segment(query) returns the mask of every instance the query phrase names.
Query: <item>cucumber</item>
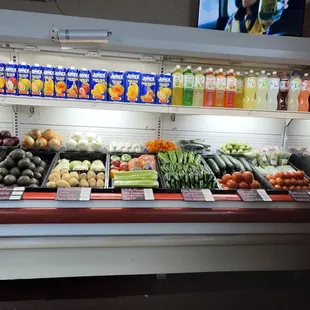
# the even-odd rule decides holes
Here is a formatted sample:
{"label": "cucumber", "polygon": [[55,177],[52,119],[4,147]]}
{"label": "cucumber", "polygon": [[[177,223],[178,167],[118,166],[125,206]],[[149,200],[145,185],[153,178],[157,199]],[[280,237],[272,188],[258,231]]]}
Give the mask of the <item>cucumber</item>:
{"label": "cucumber", "polygon": [[219,155],[214,155],[214,158],[213,158],[216,163],[221,171],[227,170],[226,169],[226,165],[225,163]]}
{"label": "cucumber", "polygon": [[240,169],[242,173],[246,172],[246,170],[244,166],[241,162],[242,161],[238,160],[240,167]]}
{"label": "cucumber", "polygon": [[234,168],[234,166],[230,160],[228,159],[226,155],[221,155],[221,159],[225,162],[226,166],[226,168],[227,172],[232,173]]}
{"label": "cucumber", "polygon": [[240,171],[241,169],[240,170],[240,165],[238,160],[229,155],[226,155],[229,160],[230,160],[234,167],[235,172],[236,171]]}
{"label": "cucumber", "polygon": [[210,159],[207,160],[207,162],[213,172],[217,177],[221,177],[221,172],[219,168],[214,160],[210,158]]}
{"label": "cucumber", "polygon": [[239,158],[239,161],[242,163],[246,170],[247,171],[253,172],[253,170],[251,166],[247,161],[245,158]]}

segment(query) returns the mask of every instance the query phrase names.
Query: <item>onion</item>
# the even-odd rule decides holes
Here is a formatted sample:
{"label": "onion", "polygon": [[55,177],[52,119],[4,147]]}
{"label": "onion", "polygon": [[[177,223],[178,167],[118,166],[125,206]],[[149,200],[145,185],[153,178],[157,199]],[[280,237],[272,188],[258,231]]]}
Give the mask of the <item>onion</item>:
{"label": "onion", "polygon": [[[52,140],[55,136],[56,135],[54,131],[50,129],[48,129],[44,131],[43,134],[44,138],[49,141],[50,140]],[[57,140],[59,141],[58,138]]]}
{"label": "onion", "polygon": [[38,148],[43,149],[47,147],[48,143],[48,141],[43,137],[41,137],[37,139],[35,143],[35,146]]}
{"label": "onion", "polygon": [[76,132],[72,134],[71,137],[73,139],[78,142],[82,139],[82,133],[80,132]]}
{"label": "onion", "polygon": [[7,138],[3,139],[3,146],[14,146],[14,139],[10,138]]}
{"label": "onion", "polygon": [[55,138],[58,139],[61,143],[62,145],[62,137],[59,135],[55,134]]}
{"label": "onion", "polygon": [[82,151],[87,151],[89,146],[89,142],[85,139],[81,139],[78,143],[77,148]]}
{"label": "onion", "polygon": [[32,138],[36,140],[37,139],[41,137],[42,135],[41,131],[38,129],[32,129],[29,133],[29,134]]}
{"label": "onion", "polygon": [[51,148],[52,150],[56,150],[55,151],[59,149],[61,145],[61,143],[58,139],[54,138],[50,140],[49,140],[48,144],[49,148]]}
{"label": "onion", "polygon": [[27,148],[30,148],[34,146],[35,142],[35,140],[29,135],[25,135],[22,140],[22,145]]}
{"label": "onion", "polygon": [[77,141],[72,138],[71,138],[67,141],[66,146],[67,150],[72,151],[72,150],[76,150],[78,143]]}
{"label": "onion", "polygon": [[2,139],[6,138],[10,138],[11,137],[11,133],[9,131],[5,130],[0,132],[0,136]]}
{"label": "onion", "polygon": [[10,137],[14,140],[14,145],[18,145],[19,141],[19,138],[15,136],[12,136],[14,137]]}
{"label": "onion", "polygon": [[85,139],[90,143],[95,140],[96,140],[96,134],[90,133],[88,133],[84,135],[83,139]]}
{"label": "onion", "polygon": [[96,140],[91,143],[91,147],[92,147],[94,151],[100,151],[102,149],[103,145],[100,139],[98,140]]}

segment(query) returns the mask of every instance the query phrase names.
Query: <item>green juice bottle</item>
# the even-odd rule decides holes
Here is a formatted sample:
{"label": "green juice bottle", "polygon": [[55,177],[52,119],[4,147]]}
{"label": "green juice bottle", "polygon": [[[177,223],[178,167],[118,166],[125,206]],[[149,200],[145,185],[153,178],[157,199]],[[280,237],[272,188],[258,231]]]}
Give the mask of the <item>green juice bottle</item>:
{"label": "green juice bottle", "polygon": [[184,72],[183,71],[184,82],[183,101],[183,106],[192,106],[193,101],[193,97],[194,79],[194,75],[192,71],[191,66],[187,66]]}

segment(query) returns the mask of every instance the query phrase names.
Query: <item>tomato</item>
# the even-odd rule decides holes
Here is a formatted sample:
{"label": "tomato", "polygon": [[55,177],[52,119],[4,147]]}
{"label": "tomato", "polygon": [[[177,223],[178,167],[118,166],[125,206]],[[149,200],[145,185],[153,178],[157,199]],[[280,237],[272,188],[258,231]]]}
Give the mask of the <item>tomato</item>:
{"label": "tomato", "polygon": [[249,189],[249,185],[244,181],[243,181],[239,183],[238,186],[239,189]]}
{"label": "tomato", "polygon": [[226,185],[228,185],[226,186],[230,189],[237,189],[238,185],[237,184],[234,180],[229,180]]}
{"label": "tomato", "polygon": [[271,175],[267,175],[265,176],[267,180],[269,180],[273,177]]}
{"label": "tomato", "polygon": [[304,185],[308,186],[309,184],[309,180],[306,178],[304,178],[303,181]]}
{"label": "tomato", "polygon": [[254,180],[251,184],[251,189],[260,189],[261,188],[259,182]]}
{"label": "tomato", "polygon": [[284,175],[285,180],[286,179],[290,179],[291,177],[291,176],[290,172],[285,172]]}
{"label": "tomato", "polygon": [[278,172],[278,177],[282,179],[284,178],[284,173],[282,172]]}
{"label": "tomato", "polygon": [[291,184],[291,180],[289,179],[285,179],[284,181],[284,185],[288,187],[289,187],[293,184]]}
{"label": "tomato", "polygon": [[308,190],[308,186],[305,186],[305,185],[301,188],[304,190]]}
{"label": "tomato", "polygon": [[281,172],[277,172],[273,174],[273,178],[276,179],[278,176],[279,178],[279,173]]}
{"label": "tomato", "polygon": [[284,184],[284,182],[283,178],[278,177],[277,179],[276,177],[276,184],[280,185],[281,186],[285,185]]}
{"label": "tomato", "polygon": [[292,186],[296,186],[297,184],[297,180],[293,178],[291,180],[291,184]]}
{"label": "tomato", "polygon": [[297,188],[294,186],[290,186],[289,189],[291,191],[293,191]]}
{"label": "tomato", "polygon": [[291,179],[292,178],[293,178],[292,172],[287,172],[287,178]]}
{"label": "tomato", "polygon": [[251,184],[253,182],[254,178],[253,174],[250,172],[248,171],[243,173],[243,177],[246,183]]}
{"label": "tomato", "polygon": [[299,169],[296,173],[296,177],[299,179],[303,179],[304,177],[304,171],[300,170]]}
{"label": "tomato", "polygon": [[302,179],[298,179],[297,182],[299,186],[303,186],[304,185],[304,181]]}
{"label": "tomato", "polygon": [[297,187],[296,185],[296,190],[302,190],[302,187],[298,185]]}
{"label": "tomato", "polygon": [[223,186],[223,190],[228,190],[230,189],[226,186]]}
{"label": "tomato", "polygon": [[283,190],[284,190],[288,191],[288,187],[287,186],[283,186],[282,189]]}
{"label": "tomato", "polygon": [[244,179],[242,173],[238,172],[236,172],[232,174],[232,179],[237,183],[239,183],[243,181]]}
{"label": "tomato", "polygon": [[297,177],[296,172],[290,172],[291,174],[291,178],[292,178],[296,179]]}
{"label": "tomato", "polygon": [[275,184],[275,189],[278,190],[282,190],[282,187],[281,186],[277,184],[276,186]]}
{"label": "tomato", "polygon": [[230,174],[225,174],[222,178],[222,183],[226,184],[232,177]]}
{"label": "tomato", "polygon": [[276,180],[272,178],[273,179],[271,179],[268,181],[272,184],[271,185],[275,186],[276,184]]}

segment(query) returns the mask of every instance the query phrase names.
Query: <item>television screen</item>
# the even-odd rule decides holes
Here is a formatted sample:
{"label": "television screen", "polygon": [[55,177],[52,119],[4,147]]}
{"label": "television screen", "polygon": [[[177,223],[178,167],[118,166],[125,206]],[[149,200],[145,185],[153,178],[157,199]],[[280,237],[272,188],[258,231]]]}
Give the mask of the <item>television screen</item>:
{"label": "television screen", "polygon": [[284,36],[300,36],[302,33],[305,5],[305,0],[200,0],[198,27],[200,28],[221,30],[231,32],[237,32],[253,34],[258,34]]}

